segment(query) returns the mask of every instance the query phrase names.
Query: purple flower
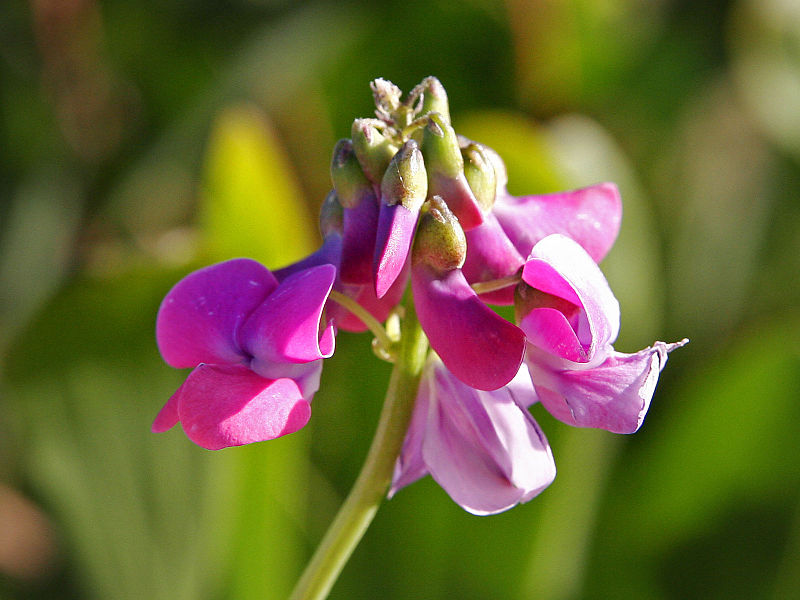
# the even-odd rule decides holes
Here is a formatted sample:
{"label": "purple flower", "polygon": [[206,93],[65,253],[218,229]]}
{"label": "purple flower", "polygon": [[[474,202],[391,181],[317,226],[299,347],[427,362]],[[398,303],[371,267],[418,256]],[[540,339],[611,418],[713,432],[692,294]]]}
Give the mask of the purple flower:
{"label": "purple flower", "polygon": [[279,282],[271,272],[257,262],[247,259],[234,259],[193,272],[176,284],[163,300],[157,318],[156,333],[159,349],[165,361],[173,367],[194,369],[158,414],[153,425],[153,432],[165,431],[180,422],[189,438],[203,448],[216,449],[271,439],[294,432],[303,427],[310,417],[310,401],[318,388],[323,359],[332,355],[334,348],[334,329],[330,321],[321,329],[322,312],[336,274],[334,266],[325,264],[297,271]]}
{"label": "purple flower", "polygon": [[634,354],[623,354],[615,351],[612,345],[618,335],[620,316],[618,303],[598,266],[581,246],[566,236],[555,234],[542,239],[534,246],[522,272],[523,283],[518,289],[517,311],[521,329],[525,332],[527,342],[525,359],[538,397],[547,410],[555,417],[573,426],[602,428],[617,433],[633,433],[640,427],[647,411],[661,370],[666,363],[668,352],[685,344],[686,340],[671,344],[659,342]]}
{"label": "purple flower", "polygon": [[409,429],[401,455],[396,462],[390,497],[400,489],[429,473],[462,508],[476,515],[487,515],[504,511],[537,495],[552,482],[555,476],[555,466],[549,443],[526,407],[536,399],[524,366],[512,382],[494,391],[477,390],[464,383],[450,372],[433,352],[425,367]]}

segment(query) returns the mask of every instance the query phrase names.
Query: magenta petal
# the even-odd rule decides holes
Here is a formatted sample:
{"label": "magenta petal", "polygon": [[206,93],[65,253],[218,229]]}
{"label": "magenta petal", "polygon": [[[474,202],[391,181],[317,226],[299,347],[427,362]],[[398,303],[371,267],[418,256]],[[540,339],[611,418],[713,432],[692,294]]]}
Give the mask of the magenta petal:
{"label": "magenta petal", "polygon": [[431,404],[427,429],[422,450],[425,462],[432,476],[458,504],[468,511],[479,515],[494,514],[508,509],[535,496],[551,483],[555,476],[555,467],[551,451],[543,433],[530,414],[516,403],[507,388],[489,392],[474,390],[456,379],[441,366],[436,371],[436,401]]}
{"label": "magenta petal", "polygon": [[521,254],[525,257],[537,242],[548,235],[556,233],[564,234],[579,243],[589,254],[595,262],[600,262],[608,252],[616,239],[620,227],[622,208],[620,195],[617,186],[611,183],[602,183],[577,190],[545,195],[535,195],[517,198],[499,194],[493,210],[504,230]]}
{"label": "magenta petal", "polygon": [[178,411],[179,401],[185,382],[173,394],[159,412],[156,417],[150,430],[154,433],[161,433],[170,429],[179,422],[179,416]]}
{"label": "magenta petal", "polygon": [[460,269],[455,269],[440,275],[422,263],[412,266],[412,287],[419,320],[432,346],[452,373],[469,386],[484,390],[493,390],[505,385],[516,375],[522,360],[525,344],[525,337],[522,330],[498,315],[482,302],[469,285]]}
{"label": "magenta petal", "polygon": [[466,232],[481,225],[484,220],[484,215],[463,173],[459,174],[455,179],[441,174],[431,173],[429,180],[428,196],[440,195],[458,219],[462,229]]}
{"label": "magenta petal", "polygon": [[188,275],[174,286],[163,300],[157,316],[156,335],[159,349],[165,361],[173,367],[180,368],[193,367],[201,363],[240,363],[245,359],[236,339],[238,329],[245,320],[278,285],[274,276],[262,265],[250,259],[234,259],[198,270]]}
{"label": "magenta petal", "polygon": [[[489,213],[485,218],[482,225],[466,232],[467,248],[467,255],[462,270],[467,280],[470,284],[498,279],[512,275],[523,265],[524,260],[504,232],[493,214]],[[513,304],[514,298],[514,285],[509,287],[480,295],[481,299],[492,304],[503,305]]]}
{"label": "magenta petal", "polygon": [[402,271],[409,253],[420,211],[411,211],[401,204],[390,205],[381,204],[380,208],[373,262],[374,283],[377,297],[382,299]]}
{"label": "magenta petal", "polygon": [[523,269],[522,278],[531,287],[566,301],[574,310],[569,312],[562,306],[535,308],[521,318],[520,324],[530,343],[562,358],[575,362],[587,363],[605,358],[601,354],[618,336],[620,318],[619,305],[600,269],[583,248],[570,238],[562,235],[551,235],[538,242],[534,247]]}
{"label": "magenta petal", "polygon": [[334,349],[334,334],[332,326],[328,325],[320,335],[320,324],[324,307],[336,276],[336,270],[333,265],[325,264],[294,273],[281,282],[280,286],[270,295],[242,326],[240,338],[243,347],[257,360],[278,363],[304,363],[331,356]]}
{"label": "magenta petal", "polygon": [[375,246],[375,233],[377,228],[379,209],[378,202],[375,196],[371,194],[362,198],[360,203],[354,208],[345,208],[343,212],[343,244],[340,267],[340,280],[346,284],[371,284],[373,275],[372,270],[372,264]]}
{"label": "magenta petal", "polygon": [[303,398],[295,382],[290,379],[269,380],[261,377],[244,367],[228,365],[200,365],[190,374],[181,390],[179,409],[180,421],[187,436],[195,443],[210,450],[242,445],[276,438],[297,431],[306,424],[310,416],[310,405]]}
{"label": "magenta petal", "polygon": [[667,353],[685,344],[687,340],[672,344],[657,341],[654,346],[633,354],[612,353],[600,366],[588,369],[572,370],[560,370],[549,365],[549,361],[538,361],[534,352],[526,359],[536,391],[543,405],[556,418],[572,426],[600,428],[616,433],[633,433],[640,427],[648,409],[660,373],[667,361]]}

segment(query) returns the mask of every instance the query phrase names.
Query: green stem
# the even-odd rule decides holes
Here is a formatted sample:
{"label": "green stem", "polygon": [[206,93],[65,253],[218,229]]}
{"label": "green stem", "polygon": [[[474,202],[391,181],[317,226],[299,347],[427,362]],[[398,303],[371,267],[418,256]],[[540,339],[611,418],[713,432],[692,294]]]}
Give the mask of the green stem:
{"label": "green stem", "polygon": [[412,302],[408,302],[402,325],[400,346],[394,366],[377,430],[363,467],[351,491],[296,586],[290,600],[322,600],[326,598],[336,579],[371,522],[390,485],[396,459],[400,452],[410,420],[428,345],[415,314]]}

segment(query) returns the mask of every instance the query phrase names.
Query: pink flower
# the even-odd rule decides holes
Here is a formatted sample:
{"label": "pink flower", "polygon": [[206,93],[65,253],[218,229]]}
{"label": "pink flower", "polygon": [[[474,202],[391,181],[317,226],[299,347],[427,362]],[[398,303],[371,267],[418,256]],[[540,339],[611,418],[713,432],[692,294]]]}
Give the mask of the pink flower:
{"label": "pink flower", "polygon": [[669,352],[685,344],[687,340],[671,344],[659,342],[634,354],[623,354],[615,351],[612,345],[618,335],[620,319],[619,306],[598,266],[580,245],[566,236],[555,234],[544,238],[535,245],[523,269],[517,304],[520,326],[525,333],[527,342],[525,360],[539,399],[552,415],[570,425],[601,428],[617,433],[633,433],[640,427],[648,409],[660,372],[666,363]]}
{"label": "pink flower", "polygon": [[322,312],[336,274],[335,267],[325,264],[297,271],[279,282],[271,272],[252,259],[234,259],[193,272],[176,284],[163,300],[157,318],[156,333],[159,349],[165,361],[175,368],[194,368],[186,380],[157,415],[152,430],[161,433],[180,422],[189,438],[203,448],[216,449],[271,439],[294,432],[303,427],[310,417],[310,401],[318,388],[323,359],[332,355],[334,348],[334,329],[330,322],[320,331]]}
{"label": "pink flower", "polygon": [[431,354],[423,374],[410,426],[401,455],[396,462],[390,497],[400,489],[429,473],[462,508],[476,515],[487,515],[504,511],[537,495],[552,482],[555,476],[555,466],[548,441],[526,407],[535,400],[525,366],[512,382],[494,391],[481,391],[470,387],[452,374],[435,354]]}

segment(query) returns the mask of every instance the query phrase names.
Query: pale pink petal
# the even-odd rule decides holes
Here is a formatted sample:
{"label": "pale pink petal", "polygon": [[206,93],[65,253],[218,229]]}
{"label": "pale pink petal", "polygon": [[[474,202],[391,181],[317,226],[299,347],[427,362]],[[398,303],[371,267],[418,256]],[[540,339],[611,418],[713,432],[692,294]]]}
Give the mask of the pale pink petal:
{"label": "pale pink petal", "polygon": [[380,299],[385,295],[403,270],[409,253],[419,214],[419,210],[410,210],[400,203],[393,205],[381,204],[380,208],[373,263],[373,272],[376,295]]}
{"label": "pale pink petal", "polygon": [[621,199],[617,186],[611,183],[602,183],[577,190],[552,194],[517,197],[502,194],[498,196],[493,210],[504,230],[521,254],[525,257],[538,241],[551,234],[558,233],[566,235],[580,244],[589,254],[595,262],[601,262],[613,244],[619,231],[622,211]]}
{"label": "pale pink petal", "polygon": [[264,267],[251,259],[235,259],[206,267],[190,274],[176,284],[163,300],[157,316],[156,333],[158,346],[164,360],[170,365],[177,368],[193,367],[201,363],[241,363],[245,358],[237,340],[238,328],[277,286],[277,279]]}
{"label": "pale pink petal", "polygon": [[240,337],[242,345],[250,355],[260,360],[278,363],[304,363],[331,356],[334,349],[334,334],[332,325],[328,325],[320,336],[320,326],[323,310],[336,276],[334,265],[324,264],[289,275],[280,285],[258,308],[242,326]]}
{"label": "pale pink petal", "polygon": [[547,410],[557,419],[574,426],[600,428],[616,433],[633,433],[640,427],[649,407],[660,372],[666,363],[668,352],[685,344],[687,340],[672,344],[657,341],[654,346],[633,354],[611,353],[604,363],[594,368],[558,370],[549,360],[541,360],[535,349],[530,352],[526,359],[538,397]]}
{"label": "pale pink petal", "polygon": [[518,373],[515,376],[505,387],[518,405],[527,408],[538,401],[534,386],[532,384],[529,369],[524,361],[520,366]]}
{"label": "pale pink petal", "polygon": [[517,373],[521,363],[525,344],[525,336],[519,328],[502,318],[481,301],[466,281],[460,269],[454,269],[441,275],[423,263],[412,266],[412,287],[419,320],[434,349],[453,374],[471,387],[484,390],[496,389],[508,383]]}
{"label": "pale pink petal", "polygon": [[555,467],[551,451],[543,433],[530,414],[516,403],[507,388],[489,392],[475,390],[458,381],[442,367],[436,371],[436,401],[430,404],[428,425],[423,443],[423,457],[432,476],[458,504],[468,511],[479,515],[494,514],[508,509],[535,496],[551,483],[555,476]]}
{"label": "pale pink petal", "polygon": [[[467,253],[465,262],[462,268],[467,281],[471,284],[504,278],[513,275],[524,264],[524,260],[504,232],[493,214],[489,213],[485,218],[483,224],[465,233],[467,242]],[[503,305],[513,304],[514,299],[514,286],[511,285],[503,289],[479,295],[481,299],[492,304]]]}
{"label": "pale pink petal", "polygon": [[200,365],[191,373],[182,387],[178,408],[180,421],[187,436],[195,443],[210,450],[242,445],[276,438],[297,431],[306,424],[310,416],[310,406],[292,379],[271,380],[260,377],[245,367],[226,365]]}
{"label": "pale pink petal", "polygon": [[568,237],[561,235],[551,235],[538,242],[534,247],[523,269],[522,278],[530,286],[556,298],[543,300],[543,304],[531,310],[521,318],[520,324],[530,343],[562,358],[578,363],[603,362],[607,348],[617,338],[620,317],[619,305],[600,269],[582,247]]}

